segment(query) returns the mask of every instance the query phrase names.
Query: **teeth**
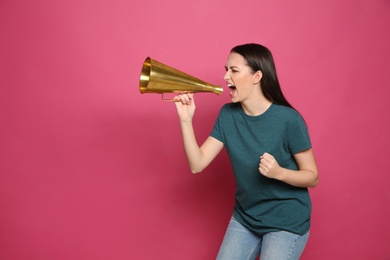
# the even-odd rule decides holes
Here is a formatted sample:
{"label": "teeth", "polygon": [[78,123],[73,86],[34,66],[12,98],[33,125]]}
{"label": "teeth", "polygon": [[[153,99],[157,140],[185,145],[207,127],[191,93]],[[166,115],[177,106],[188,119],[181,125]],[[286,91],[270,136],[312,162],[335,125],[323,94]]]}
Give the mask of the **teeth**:
{"label": "teeth", "polygon": [[234,87],[234,85],[232,84],[227,84],[228,87]]}

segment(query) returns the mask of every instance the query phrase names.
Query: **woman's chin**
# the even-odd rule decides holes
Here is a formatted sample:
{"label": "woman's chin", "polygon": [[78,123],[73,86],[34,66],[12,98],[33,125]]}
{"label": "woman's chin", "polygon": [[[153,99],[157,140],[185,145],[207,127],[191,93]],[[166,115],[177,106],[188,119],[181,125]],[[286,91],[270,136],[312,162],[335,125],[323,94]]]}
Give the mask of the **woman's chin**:
{"label": "woman's chin", "polygon": [[236,90],[234,89],[235,90],[231,90],[229,94],[230,94],[231,100],[233,102],[238,102],[238,94]]}
{"label": "woman's chin", "polygon": [[236,103],[240,101],[239,100],[238,97],[235,97],[231,96],[231,101],[232,103]]}

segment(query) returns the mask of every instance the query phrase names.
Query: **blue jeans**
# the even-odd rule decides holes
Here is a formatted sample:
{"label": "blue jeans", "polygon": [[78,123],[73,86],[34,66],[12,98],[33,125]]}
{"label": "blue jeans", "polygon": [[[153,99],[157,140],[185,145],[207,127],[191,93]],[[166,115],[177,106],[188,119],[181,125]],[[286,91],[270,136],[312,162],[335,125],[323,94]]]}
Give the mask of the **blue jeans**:
{"label": "blue jeans", "polygon": [[262,235],[257,235],[248,230],[247,228],[242,225],[232,216],[216,260],[254,260],[261,254],[261,260],[295,260],[299,259],[305,247],[309,236],[309,232],[302,236],[290,232],[282,231],[266,233]]}

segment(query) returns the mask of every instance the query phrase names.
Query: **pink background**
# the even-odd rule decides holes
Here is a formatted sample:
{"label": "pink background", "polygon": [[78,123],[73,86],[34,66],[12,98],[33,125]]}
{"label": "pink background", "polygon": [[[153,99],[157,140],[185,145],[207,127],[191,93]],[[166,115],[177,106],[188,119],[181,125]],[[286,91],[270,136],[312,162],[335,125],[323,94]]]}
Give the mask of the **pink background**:
{"label": "pink background", "polygon": [[[225,231],[234,204],[234,179],[225,151],[203,173],[194,176],[189,171],[184,154],[176,111],[172,103],[161,101],[159,94],[139,94],[138,83],[142,62],[148,56],[207,81],[224,86],[223,78],[225,61],[231,48],[237,44],[256,42],[268,46],[274,54],[282,87],[289,100],[302,113],[308,124],[320,172],[320,185],[310,190],[313,202],[311,237],[302,259],[390,259],[390,194],[389,190],[390,136],[390,0],[272,1],[169,0],[165,1],[83,0],[51,1],[0,0],[0,259],[10,260],[149,259],[214,259]],[[226,90],[223,95],[198,94],[195,127],[200,143],[208,136],[221,106],[230,100]]]}

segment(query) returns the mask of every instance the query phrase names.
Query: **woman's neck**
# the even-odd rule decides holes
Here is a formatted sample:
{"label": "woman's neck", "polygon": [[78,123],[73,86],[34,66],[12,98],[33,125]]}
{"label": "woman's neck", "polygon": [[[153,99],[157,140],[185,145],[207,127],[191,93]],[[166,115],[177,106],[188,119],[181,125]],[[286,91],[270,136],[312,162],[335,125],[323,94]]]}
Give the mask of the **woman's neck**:
{"label": "woman's neck", "polygon": [[262,99],[248,100],[244,101],[246,102],[241,102],[241,105],[244,111],[247,115],[253,116],[257,116],[262,114],[271,106],[272,102],[265,98]]}

